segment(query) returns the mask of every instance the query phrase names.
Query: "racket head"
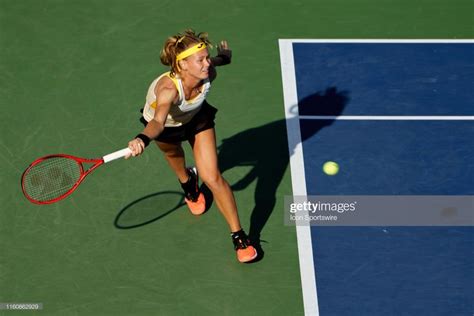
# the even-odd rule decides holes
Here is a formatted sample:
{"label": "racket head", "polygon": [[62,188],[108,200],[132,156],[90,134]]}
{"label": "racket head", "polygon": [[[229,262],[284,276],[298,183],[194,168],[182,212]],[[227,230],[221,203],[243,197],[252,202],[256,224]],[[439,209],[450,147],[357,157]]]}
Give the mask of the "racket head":
{"label": "racket head", "polygon": [[[79,185],[88,173],[103,163],[103,160],[88,160],[68,155],[58,154],[56,155],[50,155],[39,158],[29,165],[27,169],[23,172],[21,179],[21,185],[23,193],[30,202],[37,204],[49,204],[54,203],[63,199],[70,195]],[[85,171],[82,162],[96,163],[89,170]]]}

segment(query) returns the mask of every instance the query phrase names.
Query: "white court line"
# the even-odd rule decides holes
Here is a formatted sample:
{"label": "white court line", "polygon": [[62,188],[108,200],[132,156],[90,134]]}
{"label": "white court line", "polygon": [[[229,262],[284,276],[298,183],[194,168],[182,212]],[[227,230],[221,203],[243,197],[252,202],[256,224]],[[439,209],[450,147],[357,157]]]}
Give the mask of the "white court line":
{"label": "white court line", "polygon": [[340,116],[305,116],[303,115],[298,117],[301,119],[314,120],[474,120],[474,116],[350,116],[346,115]]}
{"label": "white court line", "polygon": [[[296,83],[292,42],[287,40],[279,40],[280,55],[282,72],[283,89],[286,121],[288,134],[288,142],[290,157],[290,164],[293,194],[295,196],[307,196],[306,188],[303,152],[297,109],[292,111],[291,108],[298,103],[296,91]],[[303,295],[304,313],[308,316],[319,316],[319,312],[316,282],[313,257],[311,233],[309,224],[306,226],[296,225],[300,272]]]}

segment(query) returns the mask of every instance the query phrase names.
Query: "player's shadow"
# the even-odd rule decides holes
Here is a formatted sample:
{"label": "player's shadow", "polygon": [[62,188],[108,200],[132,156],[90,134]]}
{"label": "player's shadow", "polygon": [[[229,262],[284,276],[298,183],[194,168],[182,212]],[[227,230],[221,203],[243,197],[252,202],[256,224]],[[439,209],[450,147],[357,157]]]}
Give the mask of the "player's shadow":
{"label": "player's shadow", "polygon": [[[259,256],[256,260],[262,260],[264,253],[261,244],[260,236],[265,225],[272,214],[276,203],[276,193],[289,163],[289,153],[293,154],[294,148],[289,149],[287,139],[287,121],[283,119],[243,131],[223,140],[218,149],[219,166],[222,173],[235,167],[242,166],[250,166],[250,171],[239,180],[230,184],[234,191],[244,190],[252,183],[256,181],[254,196],[255,203],[251,213],[249,233],[249,237],[259,249]],[[314,93],[303,99],[296,105],[292,106],[292,110],[298,109],[299,115],[340,116],[349,101],[348,91],[340,91],[335,87],[331,87],[323,91]],[[311,120],[309,124],[301,124],[302,142],[334,122],[333,117],[326,120]],[[289,120],[298,120],[296,116]],[[292,126],[290,121],[288,126]]]}

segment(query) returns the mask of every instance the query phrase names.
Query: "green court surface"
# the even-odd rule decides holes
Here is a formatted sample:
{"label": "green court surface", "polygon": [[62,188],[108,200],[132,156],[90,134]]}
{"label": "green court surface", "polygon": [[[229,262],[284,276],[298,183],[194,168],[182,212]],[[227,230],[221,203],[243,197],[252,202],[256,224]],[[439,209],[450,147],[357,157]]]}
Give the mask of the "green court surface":
{"label": "green court surface", "polygon": [[[301,315],[303,308],[295,229],[283,224],[283,200],[291,191],[278,45],[278,38],[472,38],[472,1],[407,0],[307,1],[256,1],[42,0],[0,0],[0,104],[1,108],[0,177],[1,188],[0,215],[0,303],[14,302],[43,303],[43,310],[33,312],[0,310],[0,315]],[[202,217],[192,217],[184,206],[157,220],[161,191],[179,191],[179,185],[157,148],[151,146],[141,158],[117,161],[97,170],[72,196],[56,204],[41,206],[30,204],[20,192],[20,175],[30,162],[40,156],[53,153],[66,153],[87,157],[96,157],[125,147],[129,139],[141,131],[138,109],[143,105],[146,91],[151,80],[167,69],[159,63],[158,53],[166,37],[188,28],[207,32],[215,43],[225,38],[234,52],[232,65],[221,68],[208,101],[219,109],[216,128],[224,176],[233,186],[244,228],[260,236],[264,257],[254,264],[240,264],[236,261],[227,226],[215,205]]]}

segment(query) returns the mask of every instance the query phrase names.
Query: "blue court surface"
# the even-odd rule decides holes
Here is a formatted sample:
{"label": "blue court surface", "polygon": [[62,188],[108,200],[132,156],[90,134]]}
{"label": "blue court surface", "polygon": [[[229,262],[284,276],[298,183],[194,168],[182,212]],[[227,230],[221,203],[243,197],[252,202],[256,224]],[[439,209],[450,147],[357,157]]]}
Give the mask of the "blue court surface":
{"label": "blue court surface", "polygon": [[[469,41],[337,41],[280,40],[280,47],[289,139],[293,195],[363,195],[472,196],[474,192],[474,59],[474,43]],[[313,315],[474,315],[474,229],[471,221],[457,226],[407,226],[325,227],[319,226],[297,227],[305,313]],[[335,176],[328,176],[320,169],[325,161],[337,161],[341,171]],[[313,272],[307,268],[311,261]]]}

